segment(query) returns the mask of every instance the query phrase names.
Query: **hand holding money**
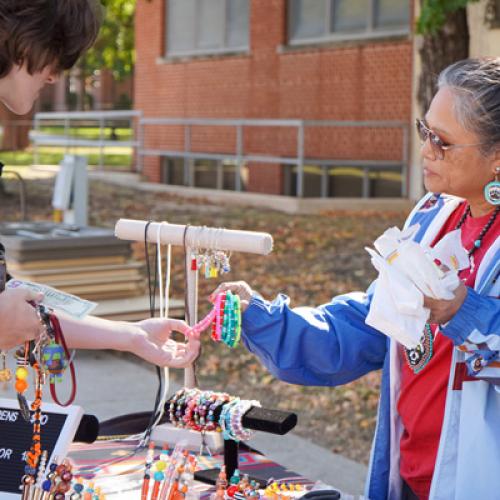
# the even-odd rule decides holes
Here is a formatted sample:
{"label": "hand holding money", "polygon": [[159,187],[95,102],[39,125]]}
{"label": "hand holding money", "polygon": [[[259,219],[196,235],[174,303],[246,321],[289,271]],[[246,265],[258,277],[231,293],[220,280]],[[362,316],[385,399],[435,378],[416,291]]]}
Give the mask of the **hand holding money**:
{"label": "hand holding money", "polygon": [[40,302],[44,295],[25,288],[8,288],[0,294],[0,350],[7,350],[26,341],[36,338],[40,332],[41,326],[34,308],[29,302]]}
{"label": "hand holding money", "polygon": [[6,289],[23,289],[28,290],[43,297],[42,304],[51,309],[53,309],[57,312],[62,312],[76,319],[82,319],[90,313],[97,305],[97,303],[89,301],[62,291],[50,287],[42,284],[17,279],[13,279],[6,283]]}

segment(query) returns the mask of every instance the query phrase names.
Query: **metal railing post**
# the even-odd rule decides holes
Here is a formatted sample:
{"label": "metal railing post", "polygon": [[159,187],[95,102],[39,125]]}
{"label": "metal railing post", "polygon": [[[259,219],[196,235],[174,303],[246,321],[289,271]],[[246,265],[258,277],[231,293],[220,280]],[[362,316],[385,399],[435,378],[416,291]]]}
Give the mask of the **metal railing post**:
{"label": "metal railing post", "polygon": [[362,189],[362,197],[365,198],[369,198],[370,196],[370,188],[369,169],[366,167],[363,168]]}
{"label": "metal railing post", "polygon": [[[194,176],[192,170],[191,159],[187,156],[185,156],[184,161],[184,181],[185,185],[192,187],[194,183]],[[191,126],[187,123],[184,128],[184,151],[189,154],[191,149]]]}
{"label": "metal railing post", "polygon": [[142,113],[136,118],[131,117],[131,123],[134,123],[134,132],[133,136],[134,142],[138,142],[135,147],[136,155],[136,172],[142,173],[143,169],[143,160],[144,138],[144,126],[142,122]]}
{"label": "metal railing post", "polygon": [[99,156],[99,169],[100,171],[104,170],[104,150],[103,146],[104,134],[104,118],[101,117],[99,120],[99,129],[100,127],[99,134],[100,139]]}
{"label": "metal railing post", "polygon": [[327,166],[322,166],[321,169],[321,196],[322,198],[326,198],[328,197],[329,187],[328,182],[329,178],[328,173],[329,175],[329,171]]}
{"label": "metal railing post", "polygon": [[[65,118],[64,123],[64,134],[65,138],[70,138],[70,132],[69,134],[70,128],[70,120],[69,118]],[[68,142],[65,147],[65,154],[68,154],[69,152],[69,147]]]}
{"label": "metal railing post", "polygon": [[242,191],[242,166],[243,162],[242,158],[243,154],[243,126],[240,122],[237,126],[237,150],[236,152],[237,156],[235,174],[235,191]]}
{"label": "metal railing post", "polygon": [[409,190],[408,187],[409,161],[409,131],[408,126],[403,126],[403,143],[402,160],[403,162],[401,176],[401,196],[407,198]]}
{"label": "metal railing post", "polygon": [[[40,146],[55,146],[61,148],[65,154],[76,148],[89,148],[98,149],[100,158],[99,165],[102,171],[105,164],[106,148],[115,147],[134,151],[134,148],[140,148],[142,153],[142,142],[141,131],[133,131],[135,137],[120,141],[118,136],[114,135],[109,138],[106,137],[106,124],[108,120],[114,120],[113,123],[120,123],[127,120],[132,129],[131,122],[134,118],[141,119],[143,114],[139,111],[120,110],[116,111],[57,112],[37,112],[33,118],[33,128],[30,132],[30,136],[33,146],[33,162],[37,164],[40,162]],[[89,137],[72,135],[71,128],[75,122],[91,123],[94,128],[99,124],[99,137]],[[63,126],[63,132],[59,131],[52,133],[48,130],[45,134],[40,130],[44,123],[53,123],[57,123],[58,129]],[[139,154],[139,169],[142,170],[141,160],[143,155]],[[129,164],[130,169],[134,168]]]}
{"label": "metal railing post", "polygon": [[297,197],[302,198],[304,194],[304,130],[304,123],[305,122],[301,121],[297,131],[297,172],[296,195]]}

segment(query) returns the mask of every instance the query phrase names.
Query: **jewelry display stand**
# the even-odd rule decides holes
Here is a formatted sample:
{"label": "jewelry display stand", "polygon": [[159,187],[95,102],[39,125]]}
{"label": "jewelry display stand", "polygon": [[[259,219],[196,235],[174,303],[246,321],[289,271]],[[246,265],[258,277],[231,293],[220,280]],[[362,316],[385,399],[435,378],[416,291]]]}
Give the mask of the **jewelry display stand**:
{"label": "jewelry display stand", "polygon": [[[272,251],[273,241],[270,234],[260,232],[244,231],[205,227],[180,225],[163,222],[151,222],[127,219],[120,219],[115,226],[115,235],[118,239],[184,247],[186,262],[186,321],[191,327],[198,322],[198,269],[192,269],[191,262],[192,255],[201,249],[209,249],[214,251],[233,252],[243,252],[263,255],[267,255]],[[152,432],[151,437],[155,442],[161,442],[171,444],[180,440],[184,440],[192,447],[208,446],[214,452],[221,451],[224,446],[220,433],[214,432],[208,432],[203,434],[188,430],[175,428],[170,424],[163,424],[155,427]],[[195,374],[193,365],[185,368],[184,377],[184,387],[189,388],[195,387]]]}
{"label": "jewelry display stand", "polygon": [[[256,430],[273,434],[284,435],[294,428],[297,422],[297,414],[269,409],[254,406],[246,412],[242,419],[242,425],[247,429]],[[232,440],[224,440],[224,463],[226,470],[227,477],[231,478],[235,470],[239,468],[239,463],[238,452],[239,444]],[[202,471],[195,472],[195,479],[206,483],[215,485],[219,474],[219,469],[210,469]],[[255,480],[262,489],[266,487],[268,478],[263,478],[249,477],[250,480]],[[215,418],[217,419],[221,411],[219,408],[215,413]]]}

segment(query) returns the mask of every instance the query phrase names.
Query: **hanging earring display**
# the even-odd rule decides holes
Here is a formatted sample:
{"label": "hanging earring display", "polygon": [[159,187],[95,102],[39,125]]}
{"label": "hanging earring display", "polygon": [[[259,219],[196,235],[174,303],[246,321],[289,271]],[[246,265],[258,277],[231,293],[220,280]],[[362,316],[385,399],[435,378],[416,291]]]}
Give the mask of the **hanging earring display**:
{"label": "hanging earring display", "polygon": [[191,264],[190,269],[194,271],[200,270],[206,279],[216,278],[230,272],[231,268],[230,263],[230,254],[218,249],[220,236],[221,238],[225,229],[221,228],[213,230],[213,233],[209,233],[209,240],[206,248],[202,251],[199,244],[202,235],[206,228],[205,226],[199,229],[198,236],[191,246],[197,250],[191,250],[190,260]]}
{"label": "hanging earring display", "polygon": [[495,206],[500,206],[500,183],[499,179],[500,171],[500,167],[497,167],[495,171],[495,180],[490,182],[485,186],[484,191],[484,196],[487,202]]}

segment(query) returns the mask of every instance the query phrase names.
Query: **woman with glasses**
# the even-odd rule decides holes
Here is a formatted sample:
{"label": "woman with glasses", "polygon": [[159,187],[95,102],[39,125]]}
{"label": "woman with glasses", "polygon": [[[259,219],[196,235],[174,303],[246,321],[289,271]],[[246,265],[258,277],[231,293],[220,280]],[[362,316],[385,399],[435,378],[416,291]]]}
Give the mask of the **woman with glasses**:
{"label": "woman with glasses", "polygon": [[381,399],[365,494],[369,499],[495,499],[500,497],[500,287],[500,181],[500,58],[462,60],[445,69],[438,78],[438,90],[424,119],[417,121],[425,186],[429,192],[409,216],[407,225],[420,224],[415,240],[431,247],[449,233],[459,229],[462,247],[469,253],[469,267],[459,272],[460,282],[452,300],[434,300],[424,296],[424,304],[431,312],[418,350],[409,350],[365,324],[376,282],[366,292],[342,295],[317,308],[291,308],[287,297],[281,294],[272,302],[265,300],[243,282],[222,284],[216,292],[230,290],[239,294],[245,311],[243,315],[243,339],[249,350],[255,353],[276,377],[294,384],[329,386],[344,384],[374,370],[382,369]]}

